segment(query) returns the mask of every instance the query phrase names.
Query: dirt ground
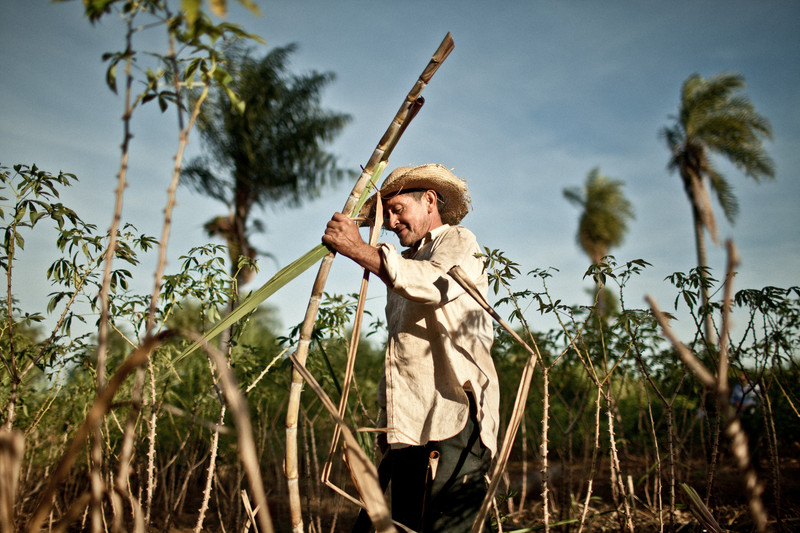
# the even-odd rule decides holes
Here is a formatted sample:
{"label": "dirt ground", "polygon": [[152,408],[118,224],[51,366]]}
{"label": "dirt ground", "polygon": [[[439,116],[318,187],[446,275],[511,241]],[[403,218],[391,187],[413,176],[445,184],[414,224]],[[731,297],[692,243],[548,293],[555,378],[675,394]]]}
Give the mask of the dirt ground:
{"label": "dirt ground", "polygon": [[[759,479],[763,486],[762,499],[768,518],[767,531],[800,531],[800,459],[785,459],[780,469],[780,494],[776,494],[767,465],[763,463],[759,471]],[[674,523],[674,530],[684,532],[707,531],[693,514],[689,499],[680,487],[675,488],[676,511],[670,518],[668,489],[663,492],[662,513],[657,513],[658,505],[646,494],[653,489],[639,484],[635,490],[636,497],[631,505],[632,522],[636,531],[671,531]],[[755,530],[741,474],[730,466],[721,466],[716,474],[709,511],[723,530],[733,532],[749,532]],[[608,478],[595,480],[584,528],[585,532],[609,532],[624,530],[623,518],[617,513]],[[559,492],[559,483],[565,487],[565,474],[558,471],[550,499],[550,525],[554,531],[577,531],[587,482],[582,472],[573,472],[573,481],[582,484],[581,500],[577,502],[575,496],[564,498]],[[527,503],[523,511],[508,512],[503,523],[503,532],[544,530],[541,488],[540,484],[528,489]],[[687,483],[699,493],[702,499],[705,495],[706,475],[704,463],[697,465]],[[776,497],[780,498],[780,506],[775,505]]]}
{"label": "dirt ground", "polygon": [[[521,464],[510,463],[509,470],[517,473],[510,477],[510,486],[501,484],[498,509],[501,517],[502,532],[544,531],[541,481],[535,469],[528,477],[527,496],[521,512],[519,506],[521,491]],[[800,459],[785,459],[780,470],[780,494],[776,495],[767,464],[762,465],[763,501],[768,517],[768,531],[800,531]],[[732,467],[724,466],[717,471],[709,511],[723,529],[730,532],[748,532],[755,531],[741,477]],[[578,531],[583,501],[586,495],[587,477],[584,472],[572,471],[572,485],[580,490],[579,494],[566,494],[564,490],[569,482],[569,473],[554,464],[549,510],[551,530],[561,532]],[[615,510],[614,499],[607,476],[594,479],[592,494],[583,531],[588,533],[621,531],[624,527],[621,516]],[[652,487],[641,481],[636,488],[631,512],[634,530],[644,532],[669,532],[673,529],[670,519],[668,489],[664,489],[661,515],[657,511],[658,505],[652,501]],[[308,520],[304,506],[305,531],[312,533],[349,532],[357,511],[352,504],[335,500],[330,490],[324,488],[319,515]],[[692,513],[688,499],[680,488],[676,486],[676,509],[673,520],[675,532],[697,532],[706,531]],[[275,532],[289,532],[288,502],[275,493],[268,495]],[[193,505],[186,505],[186,515],[177,519],[170,531],[180,533],[191,532],[197,516]],[[698,464],[688,482],[703,498],[706,484],[705,464]],[[209,509],[204,531],[233,531],[230,523],[221,528],[214,510]],[[629,464],[623,471],[637,471],[636,465]],[[513,504],[504,501],[509,493],[513,495]],[[781,505],[775,506],[776,496],[780,497]],[[165,531],[157,528],[151,531]]]}

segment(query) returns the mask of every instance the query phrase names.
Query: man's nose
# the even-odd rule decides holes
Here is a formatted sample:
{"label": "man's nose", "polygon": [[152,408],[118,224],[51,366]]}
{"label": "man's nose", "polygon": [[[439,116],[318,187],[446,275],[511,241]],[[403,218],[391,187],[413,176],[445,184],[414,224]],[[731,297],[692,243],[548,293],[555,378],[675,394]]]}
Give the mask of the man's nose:
{"label": "man's nose", "polygon": [[390,212],[388,215],[388,225],[389,229],[394,229],[398,222],[398,218],[396,214]]}

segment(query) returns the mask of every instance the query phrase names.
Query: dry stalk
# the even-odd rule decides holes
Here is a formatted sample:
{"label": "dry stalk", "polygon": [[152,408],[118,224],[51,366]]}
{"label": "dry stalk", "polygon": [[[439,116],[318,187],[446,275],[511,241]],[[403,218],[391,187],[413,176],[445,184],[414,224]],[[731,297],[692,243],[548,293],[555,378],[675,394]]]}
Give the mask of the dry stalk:
{"label": "dry stalk", "polygon": [[215,471],[214,478],[214,482],[218,490],[214,493],[216,504],[216,511],[218,520],[222,533],[227,533],[224,525],[225,521],[222,516],[222,505],[219,498],[220,492],[223,492],[221,486],[217,473]]}
{"label": "dry stalk", "polygon": [[590,472],[590,474],[587,485],[587,491],[581,516],[579,529],[578,533],[582,533],[586,524],[587,514],[592,493],[594,477],[597,471],[597,465],[600,447],[600,425],[601,409],[602,389],[597,386],[597,396],[595,402],[595,423],[594,442]]}
{"label": "dry stalk", "polygon": [[270,362],[245,390],[244,393],[245,395],[249,393],[272,368],[276,363],[282,360],[289,348],[287,347],[275,356]]}
{"label": "dry stalk", "polygon": [[[117,187],[115,191],[115,203],[111,226],[108,231],[109,242],[104,255],[104,275],[99,296],[100,314],[98,330],[96,374],[96,387],[98,397],[102,394],[106,384],[106,371],[109,328],[109,296],[111,283],[113,260],[115,255],[118,233],[122,212],[124,193],[126,186],[130,140],[133,138],[130,130],[132,114],[136,104],[132,102],[132,90],[133,82],[132,65],[133,61],[132,38],[135,31],[132,14],[126,18],[127,29],[126,36],[125,88],[123,123],[123,140],[121,146],[121,159]],[[91,529],[93,533],[100,533],[100,509],[103,491],[102,482],[102,437],[99,423],[93,430],[93,442],[91,452],[92,463],[91,468]]]}
{"label": "dry stalk", "polygon": [[4,237],[8,242],[8,256],[6,260],[6,290],[6,313],[8,346],[8,354],[0,354],[0,358],[10,379],[10,388],[7,401],[3,408],[6,415],[6,420],[3,429],[7,431],[11,430],[16,417],[16,405],[19,398],[19,386],[22,380],[18,372],[16,348],[14,338],[14,329],[12,287],[12,273],[14,261],[17,225],[13,223],[11,234]]}
{"label": "dry stalk", "polygon": [[266,495],[260,471],[248,406],[245,398],[238,386],[232,370],[229,366],[224,354],[205,340],[201,335],[192,333],[193,340],[200,343],[213,359],[220,379],[227,404],[233,415],[238,437],[240,459],[249,481],[250,489],[256,504],[262,510],[258,515],[258,524],[262,533],[273,533],[273,527],[267,504]]}
{"label": "dry stalk", "polygon": [[244,532],[248,531],[250,526],[252,525],[255,532],[258,533],[258,529],[256,523],[255,515],[258,511],[258,507],[254,510],[252,507],[249,497],[245,489],[241,489],[241,496],[244,507],[247,517],[247,521],[244,527]]}
{"label": "dry stalk", "polygon": [[[219,428],[213,432],[211,447],[211,451],[205,487],[203,493],[203,498],[193,533],[199,533],[202,529],[203,521],[209,505],[215,471],[216,460],[220,433]],[[217,427],[221,427],[224,421],[227,406],[223,404],[218,418]]]}
{"label": "dry stalk", "polygon": [[[676,502],[675,486],[676,482],[674,433],[673,408],[678,392],[683,381],[682,377],[671,399],[668,400],[657,386],[646,367],[641,353],[637,347],[634,351],[641,370],[647,381],[664,406],[667,425],[667,442],[669,478],[669,495],[670,509],[669,513],[670,530],[674,530],[675,526]],[[663,530],[662,513],[662,505],[660,488],[661,484],[661,463],[652,411],[648,400],[648,411],[653,434],[653,441],[655,449],[658,475],[657,484],[658,488],[657,497],[660,526]],[[645,394],[649,394],[645,388]]]}
{"label": "dry stalk", "polygon": [[158,347],[165,338],[172,335],[171,331],[167,330],[156,336],[146,338],[138,348],[121,364],[107,384],[102,393],[98,395],[89,410],[84,421],[77,431],[50,478],[47,486],[41,495],[40,500],[27,525],[28,532],[38,532],[42,523],[49,513],[52,506],[56,490],[68,473],[77,458],[85,440],[99,425],[103,417],[110,407],[115,393],[132,372],[147,361],[150,353]]}
{"label": "dry stalk", "polygon": [[527,476],[528,469],[527,438],[527,420],[523,417],[521,428],[522,462],[522,482],[519,505],[517,511],[520,515],[523,511],[527,496],[528,483]]}
{"label": "dry stalk", "polygon": [[21,432],[17,430],[11,430],[1,429],[0,434],[0,533],[12,533],[15,529],[14,507],[16,502],[17,490],[24,453],[25,440]]}
{"label": "dry stalk", "polygon": [[146,366],[141,366],[136,371],[135,383],[132,389],[131,408],[127,418],[123,434],[124,436],[120,453],[117,473],[114,483],[115,490],[109,492],[114,511],[112,519],[113,523],[112,527],[115,532],[122,530],[122,507],[121,496],[129,493],[129,479],[131,458],[133,454],[135,430],[141,409],[142,399],[142,392],[146,375]]}
{"label": "dry stalk", "polygon": [[776,511],[776,520],[782,525],[781,498],[781,482],[780,459],[778,447],[778,437],[775,425],[775,417],[772,408],[772,403],[768,395],[765,390],[764,394],[759,394],[760,400],[763,406],[762,413],[763,423],[767,429],[768,445],[770,453],[770,464],[773,481],[773,498],[776,503],[775,507]]}
{"label": "dry stalk", "polygon": [[[675,348],[684,364],[693,371],[704,386],[717,397],[721,417],[724,417],[725,426],[724,431],[731,443],[731,447],[737,466],[743,477],[751,514],[757,531],[762,532],[766,530],[767,516],[761,496],[763,487],[750,460],[747,438],[735,411],[729,402],[729,390],[727,381],[728,355],[727,343],[732,291],[732,282],[734,270],[739,264],[738,254],[732,241],[727,242],[728,259],[723,306],[722,330],[720,336],[720,353],[717,379],[709,371],[689,348],[679,341],[669,325],[665,316],[651,297],[647,296],[646,299],[664,334]],[[722,375],[723,369],[727,374]]]}
{"label": "dry stalk", "polygon": [[[448,33],[409,93],[373,152],[351,192],[341,212],[352,216],[359,202],[363,203],[362,196],[375,171],[381,163],[385,164],[402,134],[424,101],[420,95],[442,63],[453,49],[454,45],[452,36]],[[297,428],[300,398],[302,391],[302,379],[295,364],[290,389],[290,397],[286,418],[286,451],[285,472],[289,493],[292,532],[297,533],[303,531],[302,508],[298,480]],[[296,356],[299,365],[304,367],[308,354],[311,336],[318,311],[322,294],[335,254],[331,251],[323,259],[314,283],[302,326]]]}
{"label": "dry stalk", "polygon": [[68,531],[71,524],[86,510],[91,498],[90,492],[85,492],[73,501],[64,514],[59,522],[53,526],[52,523],[52,516],[50,517],[51,523],[48,528],[48,531],[52,531],[54,533],[60,533]]}
{"label": "dry stalk", "polygon": [[621,499],[622,512],[620,528],[633,532],[634,528],[631,513],[622,475],[616,444],[616,439],[614,429],[614,414],[616,407],[613,398],[613,394],[610,383],[609,388],[607,407],[608,428],[610,449],[610,466],[612,487],[615,501],[618,509],[619,509]]}
{"label": "dry stalk", "polygon": [[[706,482],[706,488],[705,503],[708,504],[711,498],[715,475],[717,467],[720,450],[719,451],[720,441],[721,425],[720,416],[714,417],[714,423],[713,428],[709,428],[709,437],[711,440],[711,456]],[[715,403],[718,400],[714,399]],[[717,410],[719,413],[719,408]]]}
{"label": "dry stalk", "polygon": [[[155,326],[155,319],[157,306],[162,284],[163,274],[167,261],[167,247],[172,225],[172,215],[174,208],[176,191],[178,187],[184,152],[189,141],[189,135],[201,110],[202,105],[209,93],[209,86],[207,82],[194,104],[190,118],[185,128],[180,130],[178,147],[174,159],[173,172],[167,195],[167,202],[164,212],[164,221],[161,240],[159,242],[159,258],[154,278],[154,287],[151,297],[148,318],[147,332],[151,333]],[[177,105],[179,122],[183,124],[181,106]],[[178,82],[177,71],[174,76],[176,85]],[[171,45],[175,46],[171,38]]]}
{"label": "dry stalk", "polygon": [[305,366],[300,363],[295,354],[290,356],[296,370],[320,400],[323,406],[333,418],[335,423],[341,427],[342,435],[345,441],[345,453],[353,481],[363,501],[363,505],[378,533],[396,531],[391,519],[391,515],[378,479],[378,474],[374,464],[369,460],[350,429],[339,415],[336,407]]}
{"label": "dry stalk", "polygon": [[[203,456],[198,459],[199,452],[197,448],[192,448],[187,463],[189,465],[182,481],[176,497],[165,498],[165,505],[168,505],[169,500],[173,502],[168,512],[164,521],[166,525],[166,529],[171,529],[171,523],[173,516],[182,514],[186,496],[189,488],[189,483],[195,470],[199,468],[205,461],[208,453],[203,454]],[[177,476],[174,482],[177,482]]]}
{"label": "dry stalk", "polygon": [[156,406],[155,373],[153,368],[152,361],[148,358],[148,369],[150,377],[150,420],[148,434],[148,439],[147,484],[144,513],[144,520],[145,524],[149,524],[152,505],[152,500],[156,485],[155,466],[155,460],[156,452],[155,448],[156,438],[157,411]]}
{"label": "dry stalk", "polygon": [[544,524],[545,532],[549,533],[550,527],[549,492],[548,446],[549,424],[549,368],[542,364],[543,378],[543,404],[542,427],[542,442],[541,446],[542,462],[542,495]]}
{"label": "dry stalk", "polygon": [[489,304],[484,296],[466,274],[460,266],[455,265],[447,272],[463,289],[529,353],[528,358],[522,372],[512,412],[502,444],[490,472],[490,481],[487,491],[472,528],[472,533],[480,533],[489,511],[507,462],[523,416],[536,362],[542,359],[537,346],[533,341],[534,348],[530,347],[516,332]]}
{"label": "dry stalk", "polygon": [[[655,505],[658,511],[659,531],[663,531],[664,527],[663,516],[663,504],[661,492],[662,488],[662,467],[655,423],[653,416],[652,408],[646,388],[644,393],[648,395],[647,409],[653,441],[656,464],[656,474],[654,480],[654,486],[653,488]],[[674,530],[674,510],[672,506],[675,500],[671,500],[671,511],[670,522]]]}

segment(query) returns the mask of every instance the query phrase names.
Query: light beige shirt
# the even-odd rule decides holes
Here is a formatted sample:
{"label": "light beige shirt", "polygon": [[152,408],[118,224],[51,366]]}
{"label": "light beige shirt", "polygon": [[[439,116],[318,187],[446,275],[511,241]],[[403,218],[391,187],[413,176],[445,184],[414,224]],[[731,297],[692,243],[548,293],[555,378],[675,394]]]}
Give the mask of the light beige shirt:
{"label": "light beige shirt", "polygon": [[386,314],[388,330],[384,378],[379,389],[379,403],[386,411],[387,440],[390,445],[419,445],[448,438],[463,430],[469,416],[469,405],[466,390],[472,391],[476,399],[482,441],[494,456],[497,445],[499,410],[499,387],[497,374],[490,354],[493,332],[491,318],[447,273],[452,266],[459,265],[485,295],[488,287],[487,273],[482,259],[474,256],[481,251],[473,233],[461,226],[444,225],[427,234],[416,250],[410,249],[399,255],[393,245],[381,243],[379,249],[391,283],[387,294]]}

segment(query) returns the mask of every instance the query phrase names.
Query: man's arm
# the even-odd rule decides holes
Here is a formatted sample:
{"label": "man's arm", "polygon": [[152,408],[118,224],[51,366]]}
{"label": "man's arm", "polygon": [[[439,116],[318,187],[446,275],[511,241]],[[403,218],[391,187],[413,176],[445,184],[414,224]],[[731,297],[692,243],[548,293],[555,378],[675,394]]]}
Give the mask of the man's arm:
{"label": "man's arm", "polygon": [[361,266],[382,279],[387,284],[388,277],[382,263],[381,257],[377,249],[364,242],[357,226],[353,220],[341,213],[336,212],[328,223],[321,242],[338,253],[350,258]]}

